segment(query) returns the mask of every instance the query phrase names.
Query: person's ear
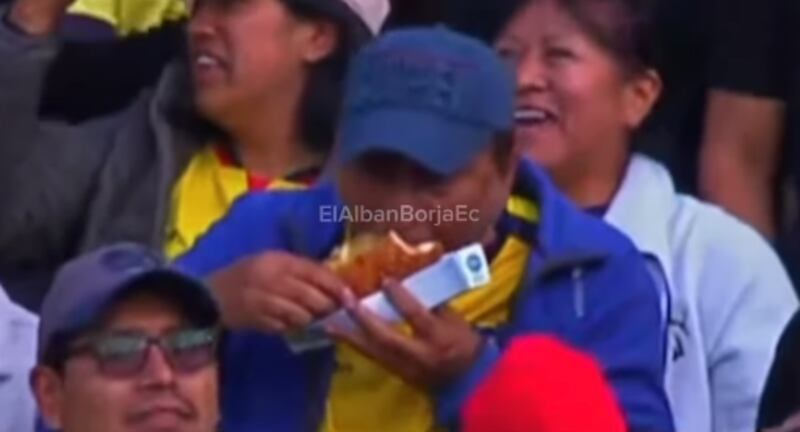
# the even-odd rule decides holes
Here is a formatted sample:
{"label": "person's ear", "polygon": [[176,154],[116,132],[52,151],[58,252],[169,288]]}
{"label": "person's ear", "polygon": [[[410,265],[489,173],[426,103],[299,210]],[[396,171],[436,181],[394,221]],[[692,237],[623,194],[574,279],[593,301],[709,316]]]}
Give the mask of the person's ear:
{"label": "person's ear", "polygon": [[56,371],[51,368],[41,366],[37,366],[31,373],[30,381],[33,393],[37,403],[38,409],[47,426],[52,429],[61,430],[63,426],[63,414],[65,397],[62,378]]}
{"label": "person's ear", "polygon": [[339,42],[339,33],[338,28],[333,22],[326,20],[305,21],[304,27],[301,33],[302,43],[301,53],[303,60],[307,63],[316,63],[329,56],[336,50]]}
{"label": "person's ear", "polygon": [[623,120],[625,126],[632,130],[639,128],[650,113],[661,95],[663,83],[659,74],[654,69],[649,69],[644,72],[637,75],[629,80],[625,87],[624,94]]}

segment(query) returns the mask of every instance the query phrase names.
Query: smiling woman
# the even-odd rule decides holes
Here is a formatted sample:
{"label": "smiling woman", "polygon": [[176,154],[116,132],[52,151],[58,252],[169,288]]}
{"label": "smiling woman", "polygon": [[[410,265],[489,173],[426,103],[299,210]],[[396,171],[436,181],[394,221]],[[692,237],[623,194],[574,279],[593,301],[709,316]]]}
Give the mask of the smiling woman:
{"label": "smiling woman", "polygon": [[22,107],[0,111],[0,123],[11,126],[0,131],[0,192],[12,205],[0,209],[0,277],[9,278],[12,292],[17,285],[43,292],[53,268],[76,253],[121,239],[134,240],[178,255],[187,249],[224,213],[235,199],[249,190],[305,187],[314,182],[334,142],[334,130],[341,101],[341,87],[351,55],[379,31],[389,12],[389,0],[196,0],[191,6],[188,33],[188,58],[168,67],[154,91],[145,92],[132,106],[109,119],[69,127],[40,120],[37,110],[41,85],[58,50],[51,37],[72,0],[20,0],[8,9],[8,19],[0,28],[0,56],[8,60],[0,74],[0,107]]}
{"label": "smiling woman", "polygon": [[611,198],[626,164],[630,138],[646,117],[660,94],[661,82],[657,72],[647,66],[650,62],[648,27],[644,7],[635,8],[632,2],[604,0],[562,1],[533,1],[518,11],[496,44],[500,53],[517,67],[519,88],[516,138],[527,145],[531,156],[551,171],[561,187],[585,207],[601,205]]}
{"label": "smiling woman", "polygon": [[496,48],[517,70],[517,102],[515,140],[527,148],[527,156],[549,170],[559,186],[578,205],[627,234],[648,262],[650,275],[661,294],[661,315],[668,351],[666,381],[677,430],[684,432],[749,432],[755,429],[757,405],[779,334],[798,305],[786,273],[772,248],[750,228],[718,209],[678,193],[667,169],[657,162],[634,152],[633,139],[661,94],[661,77],[655,65],[651,41],[651,0],[501,0],[505,15],[494,19],[494,30],[466,19],[457,23],[462,28],[476,28],[495,39]]}

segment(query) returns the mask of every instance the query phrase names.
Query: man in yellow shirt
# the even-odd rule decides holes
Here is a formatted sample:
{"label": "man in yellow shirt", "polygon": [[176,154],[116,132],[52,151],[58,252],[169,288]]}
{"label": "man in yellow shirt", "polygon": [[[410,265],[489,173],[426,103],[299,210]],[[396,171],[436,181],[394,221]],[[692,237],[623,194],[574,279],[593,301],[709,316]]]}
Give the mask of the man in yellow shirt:
{"label": "man in yellow shirt", "polygon": [[[521,159],[522,146],[512,140],[515,89],[512,71],[487,45],[443,29],[412,29],[389,33],[358,56],[351,70],[332,178],[306,190],[252,194],[240,200],[178,264],[189,271],[208,278],[223,311],[223,321],[232,330],[225,354],[224,428],[237,431],[422,432],[457,430],[462,406],[514,337],[533,333],[551,334],[599,359],[625,413],[630,430],[673,431],[663,386],[663,341],[659,297],[639,252],[621,234],[569,204],[537,166]],[[319,262],[357,233],[383,233],[391,229],[411,244],[437,240],[450,252],[479,242],[489,260],[492,280],[434,310],[428,310],[396,281],[385,281],[384,291],[406,325],[398,327],[380,319],[357,301],[337,275]],[[289,351],[284,338],[344,306],[359,324],[353,332],[335,328],[326,329],[337,343],[320,351],[297,354]],[[482,260],[471,264],[485,270]]]}

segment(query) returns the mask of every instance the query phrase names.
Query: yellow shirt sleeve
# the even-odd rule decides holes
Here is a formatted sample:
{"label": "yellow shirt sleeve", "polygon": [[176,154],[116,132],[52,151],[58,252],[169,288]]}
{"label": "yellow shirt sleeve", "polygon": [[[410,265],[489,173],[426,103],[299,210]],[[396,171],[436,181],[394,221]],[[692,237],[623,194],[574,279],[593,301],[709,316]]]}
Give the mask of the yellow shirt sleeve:
{"label": "yellow shirt sleeve", "polygon": [[119,36],[127,36],[133,33],[142,33],[161,26],[166,22],[173,21],[185,18],[188,14],[184,0],[77,0],[69,9],[69,13],[86,16],[106,22],[116,29]]}

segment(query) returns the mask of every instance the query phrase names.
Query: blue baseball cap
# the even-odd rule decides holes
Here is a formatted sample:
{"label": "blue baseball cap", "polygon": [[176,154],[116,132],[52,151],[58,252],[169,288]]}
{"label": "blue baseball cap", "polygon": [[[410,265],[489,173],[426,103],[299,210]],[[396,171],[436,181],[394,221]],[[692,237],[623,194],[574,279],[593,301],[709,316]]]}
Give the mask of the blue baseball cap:
{"label": "blue baseball cap", "polygon": [[165,259],[142,246],[130,243],[123,243],[105,247],[77,258],[65,264],[58,272],[43,304],[39,326],[39,342],[38,357],[41,362],[50,349],[55,335],[63,334],[72,335],[87,330],[98,323],[115,303],[127,294],[145,288],[176,302],[192,322],[215,324],[219,318],[217,307],[209,289],[200,281],[184,273],[167,263]]}
{"label": "blue baseball cap", "polygon": [[372,151],[398,153],[440,175],[448,176],[467,165],[480,153],[491,145],[495,134],[512,130],[515,104],[515,81],[513,71],[491,48],[478,40],[440,27],[433,28],[400,30],[388,33],[360,52],[353,62],[348,79],[338,152],[339,161],[346,164]]}

